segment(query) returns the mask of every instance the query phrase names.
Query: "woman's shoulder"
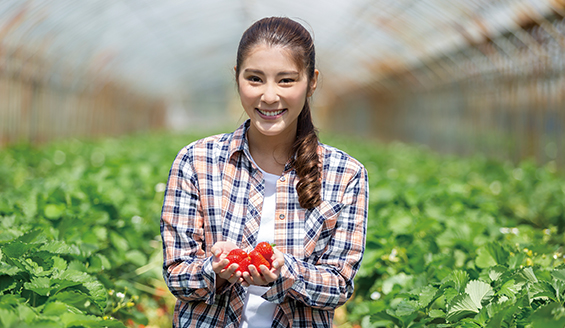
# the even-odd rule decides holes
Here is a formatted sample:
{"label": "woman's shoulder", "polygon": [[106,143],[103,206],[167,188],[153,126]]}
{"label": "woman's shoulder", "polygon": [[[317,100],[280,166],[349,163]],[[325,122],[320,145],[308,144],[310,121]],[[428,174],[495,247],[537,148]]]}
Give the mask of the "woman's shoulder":
{"label": "woman's shoulder", "polygon": [[229,150],[231,141],[232,141],[234,133],[224,133],[212,135],[196,140],[183,147],[177,154],[177,160],[183,163],[190,162],[192,163],[200,161],[205,162],[215,161],[214,158],[223,158],[228,157],[227,153]]}
{"label": "woman's shoulder", "polygon": [[323,143],[319,143],[319,152],[322,154],[321,159],[324,170],[332,170],[344,173],[348,171],[357,173],[365,170],[364,165],[359,161],[345,151],[329,145]]}

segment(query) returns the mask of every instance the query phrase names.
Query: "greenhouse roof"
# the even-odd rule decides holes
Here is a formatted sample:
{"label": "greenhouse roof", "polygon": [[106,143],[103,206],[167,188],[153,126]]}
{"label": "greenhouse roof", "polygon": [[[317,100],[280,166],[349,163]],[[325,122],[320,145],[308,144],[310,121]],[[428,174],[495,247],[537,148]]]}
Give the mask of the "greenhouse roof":
{"label": "greenhouse roof", "polygon": [[298,19],[313,31],[318,55],[318,65],[323,77],[324,85],[336,91],[371,83],[391,72],[418,66],[423,61],[502,34],[510,33],[532,22],[542,20],[553,11],[563,15],[563,2],[555,0],[352,0],[342,1],[312,0],[259,1],[249,0],[234,1],[126,0],[1,0],[0,8],[0,67],[5,66],[5,58],[17,55],[23,61],[33,56],[40,56],[47,64],[42,69],[43,78],[55,84],[63,80],[84,81],[84,77],[115,80],[126,83],[135,89],[160,95],[185,95],[233,83],[233,69],[237,44],[242,33],[253,21],[266,16],[285,16]]}

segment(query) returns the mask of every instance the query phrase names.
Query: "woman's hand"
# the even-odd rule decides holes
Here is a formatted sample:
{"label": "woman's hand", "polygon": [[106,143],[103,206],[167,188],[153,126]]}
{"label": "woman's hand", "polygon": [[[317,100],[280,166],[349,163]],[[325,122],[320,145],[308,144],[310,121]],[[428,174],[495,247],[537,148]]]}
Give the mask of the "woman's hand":
{"label": "woman's hand", "polygon": [[249,273],[243,273],[243,275],[240,279],[240,281],[245,288],[251,285],[256,285],[263,286],[275,281],[280,275],[281,269],[285,262],[283,253],[279,251],[275,246],[273,249],[273,255],[271,259],[272,267],[270,270],[266,266],[262,265],[258,268],[253,265],[249,265]]}
{"label": "woman's hand", "polygon": [[216,282],[216,288],[222,287],[227,280],[230,284],[237,281],[241,281],[241,273],[236,271],[238,264],[233,264],[226,268],[225,267],[229,264],[229,260],[225,258],[231,250],[238,248],[235,244],[231,242],[218,242],[212,246],[211,251],[213,255],[212,266],[213,270],[216,274],[217,277]]}

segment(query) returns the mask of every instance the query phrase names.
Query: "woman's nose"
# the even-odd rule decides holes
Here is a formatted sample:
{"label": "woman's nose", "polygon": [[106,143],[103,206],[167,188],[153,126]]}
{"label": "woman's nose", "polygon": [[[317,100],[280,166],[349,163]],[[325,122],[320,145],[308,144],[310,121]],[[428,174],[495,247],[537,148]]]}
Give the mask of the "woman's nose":
{"label": "woman's nose", "polygon": [[276,87],[271,85],[267,84],[261,96],[261,101],[266,102],[264,103],[271,104],[277,102],[279,99],[279,95],[278,95]]}

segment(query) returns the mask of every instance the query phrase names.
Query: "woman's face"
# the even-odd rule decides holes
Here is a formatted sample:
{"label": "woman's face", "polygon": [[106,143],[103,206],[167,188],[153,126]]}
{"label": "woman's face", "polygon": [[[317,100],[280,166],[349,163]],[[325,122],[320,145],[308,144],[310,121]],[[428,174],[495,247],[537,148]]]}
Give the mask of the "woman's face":
{"label": "woman's face", "polygon": [[[307,97],[311,95],[316,87],[318,72],[317,70],[313,79],[309,82],[304,71],[299,69],[291,56],[290,51],[282,47],[262,45],[257,45],[250,52],[247,58],[243,61],[238,78],[239,93],[242,105],[251,120],[251,133],[259,132],[262,136],[278,136],[287,135],[292,138],[296,135],[297,119],[305,103]],[[307,87],[310,82],[310,89]]]}

